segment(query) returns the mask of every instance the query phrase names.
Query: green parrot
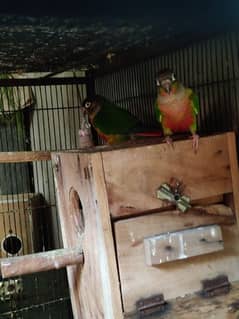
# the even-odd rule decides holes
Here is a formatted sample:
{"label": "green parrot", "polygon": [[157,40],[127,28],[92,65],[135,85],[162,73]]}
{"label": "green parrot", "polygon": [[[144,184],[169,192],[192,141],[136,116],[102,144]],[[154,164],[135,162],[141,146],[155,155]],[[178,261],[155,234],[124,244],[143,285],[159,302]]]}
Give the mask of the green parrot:
{"label": "green parrot", "polygon": [[91,124],[94,128],[99,136],[106,142],[111,145],[127,141],[135,137],[151,137],[162,136],[161,130],[154,131],[146,129],[139,120],[126,110],[121,108],[111,101],[100,95],[97,95],[91,98],[86,98],[82,104],[82,106],[88,114],[89,120]]}
{"label": "green parrot", "polygon": [[174,74],[171,70],[168,69],[160,71],[156,79],[158,91],[155,106],[155,111],[157,120],[161,123],[164,135],[168,144],[172,144],[172,140],[170,136],[175,133],[184,132],[191,132],[193,141],[193,149],[197,151],[199,143],[199,137],[196,133],[197,129],[197,125],[196,118],[198,114],[199,110],[199,101],[198,96],[194,93],[192,89],[184,87],[184,85],[177,81]]}

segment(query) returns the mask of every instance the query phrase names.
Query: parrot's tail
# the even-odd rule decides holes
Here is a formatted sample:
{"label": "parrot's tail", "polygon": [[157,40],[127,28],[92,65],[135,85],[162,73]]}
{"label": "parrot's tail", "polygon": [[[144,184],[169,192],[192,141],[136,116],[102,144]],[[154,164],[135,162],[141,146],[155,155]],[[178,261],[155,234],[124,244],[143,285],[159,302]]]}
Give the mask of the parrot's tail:
{"label": "parrot's tail", "polygon": [[153,131],[147,132],[147,131],[145,132],[140,132],[134,133],[135,136],[144,137],[160,137],[162,136],[162,132],[160,131]]}

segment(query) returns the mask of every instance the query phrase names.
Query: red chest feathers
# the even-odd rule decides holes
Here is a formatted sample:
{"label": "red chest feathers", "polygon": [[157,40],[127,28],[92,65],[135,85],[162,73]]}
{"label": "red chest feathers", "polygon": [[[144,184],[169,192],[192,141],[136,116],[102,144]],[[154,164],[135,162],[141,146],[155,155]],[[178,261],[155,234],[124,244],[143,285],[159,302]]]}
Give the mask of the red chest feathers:
{"label": "red chest feathers", "polygon": [[188,97],[184,97],[180,99],[175,98],[175,99],[171,98],[164,102],[163,100],[158,101],[159,108],[162,115],[162,124],[163,126],[168,128],[175,132],[181,132],[188,131],[191,125],[194,123],[195,119],[193,112],[193,110],[190,99]]}

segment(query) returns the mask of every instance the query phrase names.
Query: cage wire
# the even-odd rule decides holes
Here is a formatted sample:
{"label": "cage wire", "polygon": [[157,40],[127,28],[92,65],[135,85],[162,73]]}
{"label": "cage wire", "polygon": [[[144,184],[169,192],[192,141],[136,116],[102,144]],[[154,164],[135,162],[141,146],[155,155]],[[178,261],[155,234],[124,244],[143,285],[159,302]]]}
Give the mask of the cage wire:
{"label": "cage wire", "polygon": [[[86,93],[87,78],[57,78],[35,79],[16,79],[2,75],[0,90],[0,152],[33,151],[52,151],[67,150],[79,148],[80,111],[79,107]],[[1,244],[0,257],[8,257],[22,255],[49,250],[62,247],[61,231],[58,219],[52,165],[50,159],[41,161],[22,163],[0,163],[0,240]],[[0,318],[72,318],[66,274],[64,269],[0,281]]]}

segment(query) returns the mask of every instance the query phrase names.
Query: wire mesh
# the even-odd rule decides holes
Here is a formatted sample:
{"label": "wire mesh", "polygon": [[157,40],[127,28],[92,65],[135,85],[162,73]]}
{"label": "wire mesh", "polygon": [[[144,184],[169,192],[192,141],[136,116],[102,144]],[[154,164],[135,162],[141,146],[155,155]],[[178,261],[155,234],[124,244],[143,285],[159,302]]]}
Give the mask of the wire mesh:
{"label": "wire mesh", "polygon": [[[80,124],[80,111],[79,107],[86,93],[87,78],[9,79],[0,80],[0,152],[27,151],[54,151],[74,149],[79,148],[79,141],[78,132]],[[22,163],[0,163],[0,240],[1,244],[0,257],[8,257],[49,250],[62,247],[61,231],[58,218],[52,165],[50,160],[41,160],[41,161]],[[10,280],[0,280],[0,318],[71,318],[72,316],[65,270],[60,270],[25,276],[15,280],[22,280],[22,290]]]}

